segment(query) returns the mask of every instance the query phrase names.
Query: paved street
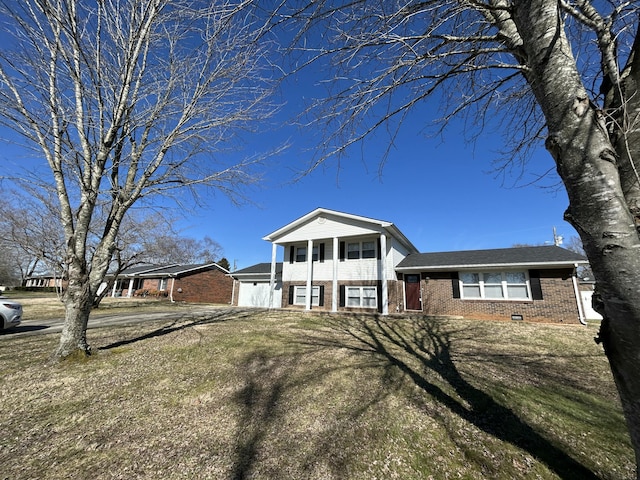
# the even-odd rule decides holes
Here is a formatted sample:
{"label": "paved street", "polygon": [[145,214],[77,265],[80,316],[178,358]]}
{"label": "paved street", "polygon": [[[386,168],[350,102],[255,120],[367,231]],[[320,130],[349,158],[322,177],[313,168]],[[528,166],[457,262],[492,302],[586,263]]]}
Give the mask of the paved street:
{"label": "paved street", "polygon": [[[119,325],[128,325],[143,322],[162,320],[174,321],[184,318],[191,318],[196,319],[202,317],[217,316],[224,312],[231,311],[230,307],[225,307],[206,305],[191,305],[182,309],[171,308],[166,311],[157,312],[145,312],[110,315],[97,315],[89,319],[88,329]],[[58,319],[38,320],[27,320],[22,322],[18,327],[0,332],[0,341],[8,339],[15,336],[39,334],[58,333],[62,330],[63,318]]]}

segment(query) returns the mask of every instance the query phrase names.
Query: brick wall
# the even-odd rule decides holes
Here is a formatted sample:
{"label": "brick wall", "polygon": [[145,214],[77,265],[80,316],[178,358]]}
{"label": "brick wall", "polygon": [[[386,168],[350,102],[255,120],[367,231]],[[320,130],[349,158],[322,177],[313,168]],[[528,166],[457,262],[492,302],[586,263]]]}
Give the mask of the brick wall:
{"label": "brick wall", "polygon": [[233,279],[217,269],[207,271],[201,272],[175,279],[175,283],[173,287],[173,299],[177,301],[206,303],[231,304],[233,285]]}
{"label": "brick wall", "polygon": [[572,269],[556,269],[552,270],[540,270],[540,280],[543,296],[543,300],[519,301],[467,300],[453,298],[452,280],[450,272],[423,272],[421,284],[422,288],[423,312],[432,315],[452,315],[480,319],[494,319],[511,320],[512,315],[522,315],[525,321],[543,322],[579,323],[579,314],[572,281]]}
{"label": "brick wall", "polygon": [[[320,306],[312,306],[312,310],[331,311],[332,305],[332,281],[314,281],[313,286],[324,286],[324,305]],[[304,309],[305,305],[299,305],[289,304],[289,289],[293,286],[304,286],[306,282],[283,282],[282,308],[291,308]],[[389,312],[392,313],[396,311],[398,291],[398,282],[394,281],[388,281]],[[342,286],[378,286],[378,304],[380,305],[380,281],[339,281],[339,287]],[[340,307],[338,298],[338,311],[359,312],[371,313],[380,311],[380,309],[344,307]]]}

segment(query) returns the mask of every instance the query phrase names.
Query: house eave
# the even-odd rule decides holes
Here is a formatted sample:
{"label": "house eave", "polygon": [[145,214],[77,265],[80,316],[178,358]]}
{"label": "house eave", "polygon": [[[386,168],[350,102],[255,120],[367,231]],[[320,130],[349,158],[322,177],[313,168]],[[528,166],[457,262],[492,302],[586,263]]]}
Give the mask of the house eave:
{"label": "house eave", "polygon": [[279,245],[283,245],[289,242],[279,242],[279,239],[284,236],[287,232],[293,230],[306,222],[313,217],[320,215],[331,215],[349,220],[373,224],[377,225],[399,241],[410,253],[419,253],[418,249],[411,242],[392,222],[384,221],[371,218],[336,211],[324,208],[318,208],[273,232],[261,239]]}
{"label": "house eave", "polygon": [[396,267],[396,271],[401,273],[421,271],[446,271],[488,269],[494,269],[533,268],[551,268],[556,267],[573,268],[579,265],[585,265],[589,262],[579,260],[572,262],[532,262],[510,263],[465,264],[457,264],[432,266],[426,265],[418,266]]}

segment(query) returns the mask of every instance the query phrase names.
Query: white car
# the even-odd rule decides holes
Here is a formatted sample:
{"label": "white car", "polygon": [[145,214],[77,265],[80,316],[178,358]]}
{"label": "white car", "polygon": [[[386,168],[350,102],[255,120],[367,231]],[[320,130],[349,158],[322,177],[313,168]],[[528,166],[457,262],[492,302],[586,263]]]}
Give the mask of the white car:
{"label": "white car", "polygon": [[11,328],[21,324],[23,309],[21,304],[1,295],[0,297],[0,330]]}

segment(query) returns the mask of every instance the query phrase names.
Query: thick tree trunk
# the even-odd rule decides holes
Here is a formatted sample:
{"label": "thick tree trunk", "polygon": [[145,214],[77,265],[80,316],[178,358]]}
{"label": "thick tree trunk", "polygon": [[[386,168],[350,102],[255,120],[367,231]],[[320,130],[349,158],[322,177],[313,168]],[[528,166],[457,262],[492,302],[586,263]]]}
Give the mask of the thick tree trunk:
{"label": "thick tree trunk", "polygon": [[91,307],[91,301],[86,302],[83,300],[78,301],[65,301],[65,321],[61,335],[59,345],[55,353],[55,357],[61,359],[78,354],[86,355],[90,355],[90,348],[87,341],[86,333]]}
{"label": "thick tree trunk", "polygon": [[517,2],[515,19],[522,38],[527,38],[520,52],[529,68],[526,77],[546,118],[549,134],[546,145],[556,162],[557,168],[568,193],[570,203],[565,217],[579,232],[596,279],[599,302],[597,306],[604,318],[599,337],[608,358],[621,401],[636,456],[636,464],[640,463],[640,376],[636,373],[640,362],[640,242],[632,208],[627,202],[623,186],[627,181],[628,170],[619,170],[618,159],[629,152],[618,152],[616,148],[623,142],[612,142],[607,131],[604,116],[590,100],[578,74],[570,47],[565,37],[557,0],[534,0]]}
{"label": "thick tree trunk", "polygon": [[65,320],[61,334],[58,347],[54,355],[59,359],[78,354],[85,355],[90,354],[90,348],[87,341],[86,332],[93,299],[89,285],[88,278],[86,271],[74,269],[70,269],[69,274],[69,283],[64,295],[65,315]]}

